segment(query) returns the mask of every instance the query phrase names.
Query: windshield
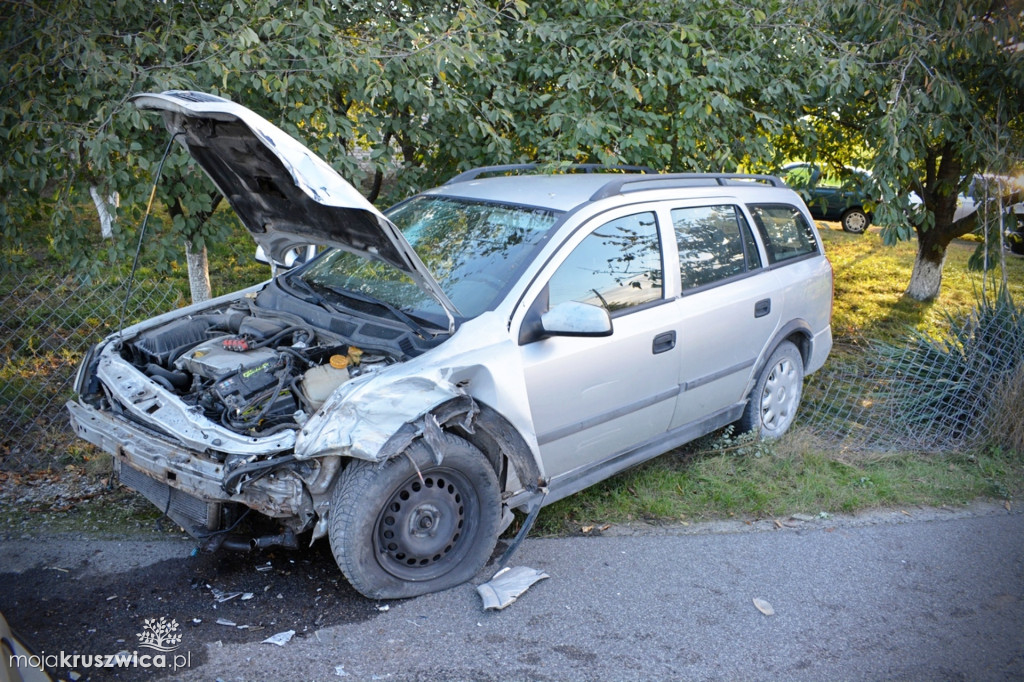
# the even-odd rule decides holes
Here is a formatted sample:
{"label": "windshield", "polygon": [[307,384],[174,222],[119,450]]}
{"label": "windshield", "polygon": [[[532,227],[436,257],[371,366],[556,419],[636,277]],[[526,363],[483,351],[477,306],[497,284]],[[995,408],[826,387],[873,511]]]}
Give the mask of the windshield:
{"label": "windshield", "polygon": [[[422,195],[400,204],[387,212],[387,217],[396,224],[463,317],[472,318],[491,308],[558,218],[557,213],[549,210]],[[406,275],[390,265],[336,249],[311,264],[300,276],[308,282],[323,288],[359,292],[374,297],[408,313],[434,320],[443,320],[445,315],[441,306]]]}

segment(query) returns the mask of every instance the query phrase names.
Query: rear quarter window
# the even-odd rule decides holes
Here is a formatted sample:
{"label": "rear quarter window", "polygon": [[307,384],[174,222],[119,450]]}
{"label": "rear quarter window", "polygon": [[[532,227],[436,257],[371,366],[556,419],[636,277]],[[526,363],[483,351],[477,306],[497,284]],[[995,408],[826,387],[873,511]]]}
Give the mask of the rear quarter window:
{"label": "rear quarter window", "polygon": [[819,248],[813,229],[798,208],[785,204],[776,205],[749,205],[748,207],[759,232],[764,240],[769,263],[773,265],[818,254]]}

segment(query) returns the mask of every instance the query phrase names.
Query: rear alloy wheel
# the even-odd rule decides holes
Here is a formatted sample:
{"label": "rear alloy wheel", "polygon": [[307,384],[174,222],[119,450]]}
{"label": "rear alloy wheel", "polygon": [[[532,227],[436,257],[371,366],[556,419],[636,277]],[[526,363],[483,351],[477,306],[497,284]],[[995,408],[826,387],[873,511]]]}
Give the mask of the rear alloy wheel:
{"label": "rear alloy wheel", "polygon": [[453,587],[474,577],[490,557],[496,543],[500,520],[500,494],[496,475],[483,453],[463,439],[444,433],[443,462],[438,466],[427,443],[417,439],[404,453],[382,464],[363,461],[352,462],[342,473],[334,492],[329,529],[332,551],[345,576],[358,592],[376,599],[412,597]]}
{"label": "rear alloy wheel", "polygon": [[851,208],[842,214],[840,220],[843,230],[852,233],[859,234],[864,233],[870,224],[870,220],[861,208]]}
{"label": "rear alloy wheel", "polygon": [[799,351],[793,343],[785,341],[777,347],[762,370],[750,395],[749,400],[739,424],[741,431],[754,431],[764,438],[777,438],[784,434],[793,422],[802,396],[803,374],[803,362]]}

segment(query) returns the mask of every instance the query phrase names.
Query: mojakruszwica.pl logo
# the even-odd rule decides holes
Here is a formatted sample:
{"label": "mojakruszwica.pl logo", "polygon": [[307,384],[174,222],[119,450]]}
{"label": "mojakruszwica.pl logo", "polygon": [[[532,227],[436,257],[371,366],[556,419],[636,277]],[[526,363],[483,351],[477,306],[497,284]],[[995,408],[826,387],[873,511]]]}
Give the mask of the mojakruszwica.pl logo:
{"label": "mojakruszwica.pl logo", "polygon": [[182,645],[182,633],[178,632],[179,625],[175,619],[168,621],[165,617],[144,619],[142,631],[136,634],[141,650],[121,651],[114,654],[67,654],[63,652],[48,654],[44,651],[39,654],[10,656],[11,667],[30,667],[50,669],[127,668],[168,669],[175,670],[191,667],[191,651],[177,651]]}

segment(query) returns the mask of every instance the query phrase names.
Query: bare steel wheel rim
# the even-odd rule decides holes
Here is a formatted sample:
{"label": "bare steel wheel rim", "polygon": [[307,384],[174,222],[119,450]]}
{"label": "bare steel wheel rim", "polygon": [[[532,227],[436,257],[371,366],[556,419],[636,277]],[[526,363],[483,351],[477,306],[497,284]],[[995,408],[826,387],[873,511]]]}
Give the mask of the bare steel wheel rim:
{"label": "bare steel wheel rim", "polygon": [[783,358],[772,369],[764,385],[761,397],[761,420],[765,429],[771,432],[778,432],[788,427],[794,418],[801,388],[801,379],[800,374],[793,360],[789,358]]}
{"label": "bare steel wheel rim", "polygon": [[479,498],[474,487],[461,472],[446,468],[435,468],[409,477],[396,489],[378,515],[374,535],[374,542],[378,563],[389,573],[401,579],[411,581],[431,580],[445,574],[457,565],[470,549],[477,522],[476,518],[479,507]]}

